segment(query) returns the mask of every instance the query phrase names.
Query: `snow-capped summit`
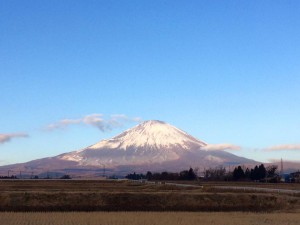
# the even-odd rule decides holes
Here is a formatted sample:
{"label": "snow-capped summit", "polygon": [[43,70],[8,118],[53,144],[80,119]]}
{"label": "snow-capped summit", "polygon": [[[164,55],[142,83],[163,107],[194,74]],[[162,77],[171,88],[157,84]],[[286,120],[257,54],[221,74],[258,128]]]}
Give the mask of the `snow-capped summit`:
{"label": "snow-capped summit", "polygon": [[138,165],[148,163],[160,163],[166,161],[177,160],[183,154],[201,149],[201,148],[207,144],[195,138],[183,131],[167,123],[156,120],[148,120],[132,128],[127,130],[119,135],[110,139],[103,140],[93,145],[81,150],[67,154],[62,155],[62,159],[79,162],[85,165],[104,165],[102,164],[119,165]]}
{"label": "snow-capped summit", "polygon": [[142,123],[134,127],[111,139],[102,141],[96,144],[89,147],[90,149],[109,148],[117,148],[125,150],[135,147],[135,148],[146,147],[155,148],[164,150],[173,146],[181,147],[183,149],[189,149],[191,145],[197,145],[200,147],[207,145],[203,142],[189,135],[185,132],[171,125],[161,121],[155,120],[150,120]]}

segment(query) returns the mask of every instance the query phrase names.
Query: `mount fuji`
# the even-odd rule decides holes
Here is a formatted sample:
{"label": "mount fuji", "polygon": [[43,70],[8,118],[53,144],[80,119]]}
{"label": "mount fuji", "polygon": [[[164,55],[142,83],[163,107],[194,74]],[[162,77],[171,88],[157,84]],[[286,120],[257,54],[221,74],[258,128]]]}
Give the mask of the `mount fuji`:
{"label": "mount fuji", "polygon": [[165,122],[154,120],[150,120],[142,123],[128,130],[113,138],[101,141],[95,144],[80,150],[67,153],[52,157],[34,160],[26,163],[17,164],[0,167],[0,171],[32,171],[32,173],[39,174],[47,171],[54,172],[68,173],[75,175],[84,175],[93,173],[95,175],[103,173],[104,167],[108,174],[125,174],[133,171],[137,172],[156,171],[178,171],[192,167],[204,168],[213,167],[221,165],[225,166],[246,164],[244,165],[253,165],[259,163],[252,160],[238,156],[224,151],[205,150],[208,144]]}

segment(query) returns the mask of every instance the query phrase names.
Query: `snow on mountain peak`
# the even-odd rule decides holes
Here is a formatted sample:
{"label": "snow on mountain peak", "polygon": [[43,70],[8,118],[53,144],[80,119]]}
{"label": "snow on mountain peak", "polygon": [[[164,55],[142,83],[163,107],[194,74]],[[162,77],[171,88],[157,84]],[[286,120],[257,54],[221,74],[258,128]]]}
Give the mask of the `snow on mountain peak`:
{"label": "snow on mountain peak", "polygon": [[81,150],[62,155],[60,159],[71,161],[75,161],[83,165],[92,165],[96,166],[101,165],[135,165],[156,163],[160,163],[168,161],[177,160],[183,155],[193,152],[197,152],[207,144],[195,138],[183,131],[167,123],[156,120],[149,120],[151,121],[146,121],[132,128],[127,130],[119,135],[107,140],[103,140],[93,145]]}
{"label": "snow on mountain peak", "polygon": [[168,166],[183,166],[216,165],[235,162],[244,162],[248,160],[241,158],[226,152],[214,151],[209,152],[206,148],[207,144],[195,138],[183,131],[167,123],[156,120],[150,120],[142,123],[110,139],[104,140],[81,150],[59,155],[57,159],[76,162],[78,166],[91,166],[113,168],[123,168],[129,166],[147,167],[151,165],[156,167],[161,165]]}
{"label": "snow on mountain peak", "polygon": [[94,145],[89,147],[90,149],[109,148],[117,148],[125,150],[130,147],[136,147],[134,148],[143,147],[149,147],[163,149],[163,148],[180,147],[184,149],[189,149],[191,144],[201,147],[206,145],[206,143],[196,139],[185,132],[171,125],[161,121],[155,120],[150,120],[142,123],[132,128],[127,130],[119,135],[111,139],[104,140]]}

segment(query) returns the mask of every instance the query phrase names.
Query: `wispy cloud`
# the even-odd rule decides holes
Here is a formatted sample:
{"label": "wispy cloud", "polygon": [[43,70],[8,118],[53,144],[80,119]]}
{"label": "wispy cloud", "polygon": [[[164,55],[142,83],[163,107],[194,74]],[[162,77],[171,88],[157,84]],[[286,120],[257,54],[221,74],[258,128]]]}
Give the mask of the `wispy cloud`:
{"label": "wispy cloud", "polygon": [[29,135],[25,133],[17,133],[3,134],[4,133],[0,134],[0,144],[4,144],[3,143],[11,141],[11,139],[18,138],[25,138],[29,137]]}
{"label": "wispy cloud", "polygon": [[70,125],[74,124],[78,124],[82,121],[78,120],[66,119],[63,119],[56,123],[50,124],[45,128],[48,130],[52,130],[65,128],[69,126]]}
{"label": "wispy cloud", "polygon": [[269,147],[264,149],[266,151],[288,151],[286,150],[291,151],[300,151],[300,144],[284,144],[280,145],[277,145]]}
{"label": "wispy cloud", "polygon": [[210,151],[223,151],[227,150],[230,151],[235,150],[233,151],[240,150],[241,148],[241,147],[236,145],[225,143],[223,144],[209,144],[202,148],[203,150]]}
{"label": "wispy cloud", "polygon": [[58,129],[63,129],[68,127],[71,125],[87,125],[95,127],[99,129],[104,132],[107,131],[124,126],[125,123],[134,122],[140,122],[141,120],[139,117],[131,118],[123,114],[120,114],[112,115],[107,119],[105,118],[103,114],[91,114],[89,115],[83,116],[82,118],[72,119],[63,119],[55,123],[46,126],[46,130],[50,131]]}

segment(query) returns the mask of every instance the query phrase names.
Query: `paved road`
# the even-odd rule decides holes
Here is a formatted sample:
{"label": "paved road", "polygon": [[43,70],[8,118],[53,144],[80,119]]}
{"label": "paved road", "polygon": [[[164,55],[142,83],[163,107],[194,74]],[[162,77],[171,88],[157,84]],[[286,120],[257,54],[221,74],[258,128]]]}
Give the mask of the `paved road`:
{"label": "paved road", "polygon": [[180,187],[190,187],[203,188],[203,186],[195,185],[188,184],[184,184],[174,183],[167,182],[164,184],[168,185],[172,185]]}
{"label": "paved road", "polygon": [[152,181],[148,181],[134,180],[130,180],[136,182],[149,184],[156,185],[171,185],[179,187],[191,187],[202,188],[204,187],[199,185],[183,184],[177,183],[165,182],[155,181],[157,182]]}
{"label": "paved road", "polygon": [[279,193],[296,194],[300,194],[300,190],[296,190],[280,189],[268,188],[250,187],[244,186],[246,187],[238,186],[214,186],[212,187],[218,189],[235,190],[252,191],[264,192],[268,192],[275,193],[273,192]]}
{"label": "paved road", "polygon": [[[296,194],[300,194],[300,190],[293,190],[283,189],[265,188],[254,187],[240,186],[213,186],[213,188],[220,189],[233,190],[252,191],[262,192],[279,193]],[[167,182],[163,184],[170,185],[172,185],[180,187],[192,187],[203,188],[203,186],[186,184],[171,183]]]}

